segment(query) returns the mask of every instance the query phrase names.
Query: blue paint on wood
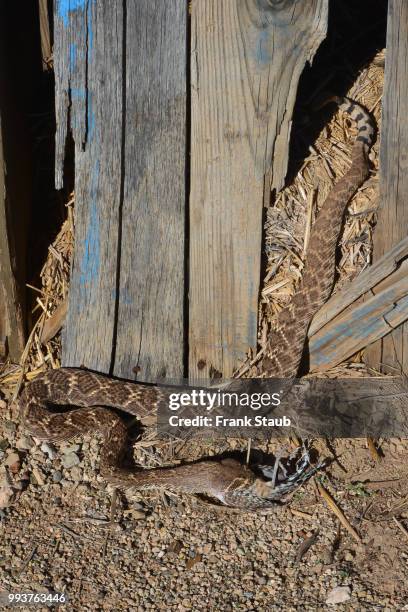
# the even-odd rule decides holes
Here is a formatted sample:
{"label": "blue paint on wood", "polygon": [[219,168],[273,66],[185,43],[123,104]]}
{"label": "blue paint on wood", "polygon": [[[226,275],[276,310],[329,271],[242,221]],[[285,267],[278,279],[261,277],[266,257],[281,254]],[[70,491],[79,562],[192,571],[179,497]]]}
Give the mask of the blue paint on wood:
{"label": "blue paint on wood", "polygon": [[95,116],[93,108],[93,97],[92,93],[88,90],[87,109],[87,138],[88,142],[92,141],[94,133],[95,127]]}
{"label": "blue paint on wood", "polygon": [[77,46],[75,43],[71,43],[69,47],[69,56],[70,70],[73,71],[75,70],[77,57]]}
{"label": "blue paint on wood", "polygon": [[87,95],[87,91],[86,91],[85,87],[71,87],[70,89],[71,99],[74,100],[85,100]]}
{"label": "blue paint on wood", "polygon": [[100,271],[100,223],[97,196],[100,166],[98,160],[95,164],[91,179],[90,191],[89,196],[90,200],[89,205],[89,216],[84,243],[82,259],[80,263],[79,284],[82,289],[93,283],[98,279]]}
{"label": "blue paint on wood", "polygon": [[262,67],[270,65],[272,59],[271,50],[271,33],[269,29],[263,29],[258,34],[258,38],[256,42],[255,55],[257,63]]}
{"label": "blue paint on wood", "polygon": [[74,11],[80,10],[85,8],[87,4],[87,0],[57,0],[57,5],[56,9],[57,15],[61,18],[63,22],[65,27],[67,27],[69,22],[69,14]]}
{"label": "blue paint on wood", "polygon": [[[375,337],[381,337],[381,332],[384,328],[383,318],[385,318],[392,313],[394,315],[398,309],[403,310],[407,309],[408,301],[399,297],[401,290],[398,285],[395,287],[393,286],[357,307],[354,312],[352,322],[348,318],[344,321],[340,321],[334,326],[329,329],[327,333],[324,333],[324,328],[311,338],[309,342],[309,349],[313,356],[314,367],[318,367],[324,365],[332,360],[337,351],[337,347],[339,339],[348,338],[352,338],[356,347],[364,340]],[[379,304],[384,304],[379,315]]]}
{"label": "blue paint on wood", "polygon": [[89,56],[92,51],[93,47],[93,29],[92,16],[92,12],[91,5],[94,0],[90,0],[90,4],[88,9],[87,20],[87,33],[88,55],[88,62],[89,60]]}

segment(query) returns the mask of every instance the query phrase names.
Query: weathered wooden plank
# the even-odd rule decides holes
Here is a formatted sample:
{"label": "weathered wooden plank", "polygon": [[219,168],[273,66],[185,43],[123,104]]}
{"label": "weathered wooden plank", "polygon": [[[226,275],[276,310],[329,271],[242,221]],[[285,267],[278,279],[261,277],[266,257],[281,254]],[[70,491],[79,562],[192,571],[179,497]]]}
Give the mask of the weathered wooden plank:
{"label": "weathered wooden plank", "polygon": [[114,373],[125,378],[135,378],[135,367],[138,380],[148,381],[163,377],[183,377],[184,325],[185,212],[186,120],[187,6],[178,0],[140,0],[127,4],[126,65],[127,77],[126,104],[126,130],[124,146],[124,195],[122,219],[120,273],[117,336]]}
{"label": "weathered wooden plank", "polygon": [[[388,285],[396,283],[395,276],[392,272],[400,268],[406,264],[405,260],[408,256],[408,237],[406,237],[388,252],[383,255],[380,259],[355,278],[352,283],[341,291],[333,295],[329,300],[319,311],[313,319],[308,332],[309,337],[311,336],[332,320],[360,297],[378,285],[375,291],[377,293]],[[383,281],[387,285],[382,285]]]}
{"label": "weathered wooden plank", "polygon": [[43,64],[43,69],[45,70],[49,68],[49,63],[51,59],[52,55],[51,35],[50,28],[48,6],[48,0],[38,0],[39,8],[40,39],[41,41],[41,52]]}
{"label": "weathered wooden plank", "polygon": [[61,184],[68,111],[75,145],[75,192],[76,196],[75,249],[67,318],[63,333],[63,364],[67,366],[80,365],[107,372],[111,367],[115,328],[118,242],[120,218],[122,169],[122,138],[123,120],[122,109],[123,87],[122,75],[123,21],[122,1],[102,3],[91,0],[77,0],[73,3],[59,0],[56,5],[55,16],[57,121],[58,119],[56,184]]}
{"label": "weathered wooden plank", "polygon": [[[99,91],[96,83],[92,83],[97,60],[95,43],[102,44],[102,40],[95,41],[94,32],[96,25],[93,21],[93,16],[97,14],[94,0],[77,0],[70,4],[69,0],[56,0],[54,19],[54,58],[56,107],[56,189],[63,188],[65,154],[68,129],[71,129],[77,152],[85,150],[87,141],[93,140],[92,130],[95,125],[95,112],[92,106],[95,102],[92,97],[98,92],[103,93],[103,88],[109,86],[103,83]],[[110,9],[115,10],[116,0]],[[104,13],[100,7],[101,20]]]}
{"label": "weathered wooden plank", "polygon": [[21,295],[21,288],[18,284],[12,262],[15,252],[8,233],[8,225],[7,212],[8,214],[6,183],[6,167],[5,163],[2,133],[2,118],[0,109],[0,303],[0,357],[5,357],[7,349],[13,361],[18,361],[23,350],[25,341],[24,334],[24,320],[23,305]]}
{"label": "weathered wooden plank", "polygon": [[[408,3],[404,0],[388,0],[387,51],[385,71],[380,154],[380,199],[381,203],[377,225],[374,235],[374,255],[377,260],[408,233],[408,174],[407,170],[408,150],[408,125],[406,119],[408,111]],[[373,366],[394,373],[402,370],[408,372],[408,324],[406,323],[390,334],[378,345],[367,351],[367,361]]]}
{"label": "weathered wooden plank", "polygon": [[305,63],[312,58],[326,32],[328,7],[326,0],[273,2],[254,0],[198,0],[192,3],[191,80],[192,117],[191,158],[189,308],[189,373],[192,379],[212,377],[218,373],[228,377],[250,347],[256,345],[263,199],[265,174],[273,163],[271,176],[272,188],[281,188],[286,174],[291,119],[298,80]]}
{"label": "weathered wooden plank", "polygon": [[[309,340],[310,371],[316,370],[323,371],[340,363],[368,345],[385,336],[400,323],[408,319],[408,274],[396,272],[386,281],[389,281],[383,290],[376,293],[370,298],[363,302],[358,303],[342,313],[328,324],[315,333]],[[390,282],[394,275],[395,283]]]}

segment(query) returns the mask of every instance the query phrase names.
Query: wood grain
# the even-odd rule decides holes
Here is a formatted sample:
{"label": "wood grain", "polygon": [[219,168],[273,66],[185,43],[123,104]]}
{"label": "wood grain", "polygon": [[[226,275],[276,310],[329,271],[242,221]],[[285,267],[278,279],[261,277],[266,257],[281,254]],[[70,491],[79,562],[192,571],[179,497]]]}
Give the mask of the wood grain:
{"label": "wood grain", "polygon": [[367,293],[371,296],[370,290],[376,288],[373,293],[376,293],[387,285],[395,283],[395,277],[392,273],[398,270],[398,276],[400,276],[400,271],[408,257],[408,237],[406,237],[388,252],[383,255],[380,259],[355,278],[351,284],[332,296],[314,317],[310,326],[308,333],[309,337],[313,335],[337,316],[359,298]]}
{"label": "wood grain", "polygon": [[401,323],[408,319],[408,283],[407,266],[397,271],[383,282],[375,293],[365,301],[354,304],[335,318],[309,338],[309,363],[311,371],[324,371],[344,361],[370,344],[387,335]]}
{"label": "wood grain", "polygon": [[191,99],[192,103],[189,294],[189,374],[192,379],[213,377],[218,375],[229,376],[243,358],[249,346],[255,346],[257,338],[257,321],[261,255],[262,217],[265,175],[272,165],[271,186],[278,189],[282,188],[286,172],[291,119],[298,80],[306,62],[311,60],[327,30],[327,0],[273,2],[266,0],[198,0],[192,3],[191,30]]}
{"label": "wood grain", "polygon": [[[405,0],[388,0],[387,51],[385,71],[380,154],[380,199],[381,205],[377,224],[374,234],[374,258],[379,258],[408,233],[408,209],[407,205],[408,195],[408,125],[406,121],[408,105],[408,4]],[[367,352],[368,363],[389,373],[397,373],[402,370],[408,372],[408,323],[405,323]]]}
{"label": "wood grain", "polygon": [[126,105],[126,131],[124,135],[124,194],[122,220],[119,295],[116,353],[114,373],[119,376],[134,379],[136,367],[138,380],[150,381],[165,377],[178,378],[183,376],[184,359],[185,231],[186,202],[185,183],[186,149],[186,116],[187,6],[178,0],[140,0],[127,4],[126,68],[127,76]]}
{"label": "wood grain", "polygon": [[8,234],[6,174],[2,134],[2,119],[0,110],[0,358],[5,357],[8,350],[11,357],[15,362],[19,360],[25,344],[24,329],[24,315],[21,294],[13,266],[14,249]]}
{"label": "wood grain", "polygon": [[57,155],[56,184],[62,186],[67,129],[71,130],[75,145],[75,194],[76,198],[75,251],[67,317],[63,335],[63,362],[66,366],[83,365],[91,369],[146,381],[165,376],[179,377],[183,375],[184,342],[185,194],[186,134],[186,24],[187,6],[177,0],[124,3],[120,0],[104,3],[85,0],[72,4],[59,0],[55,9],[57,124]]}
{"label": "wood grain", "polygon": [[38,0],[39,10],[40,39],[41,41],[41,52],[43,64],[43,69],[45,70],[49,68],[49,63],[52,56],[51,34],[50,29],[48,6],[48,0]]}
{"label": "wood grain", "polygon": [[122,2],[101,3],[91,1],[75,2],[75,10],[69,10],[69,2],[57,2],[55,15],[57,120],[57,186],[62,182],[66,132],[69,118],[75,145],[75,192],[76,200],[75,233],[75,251],[66,324],[63,330],[63,366],[83,366],[107,373],[111,367],[115,325],[118,242],[120,220],[122,165],[122,47],[123,21]]}

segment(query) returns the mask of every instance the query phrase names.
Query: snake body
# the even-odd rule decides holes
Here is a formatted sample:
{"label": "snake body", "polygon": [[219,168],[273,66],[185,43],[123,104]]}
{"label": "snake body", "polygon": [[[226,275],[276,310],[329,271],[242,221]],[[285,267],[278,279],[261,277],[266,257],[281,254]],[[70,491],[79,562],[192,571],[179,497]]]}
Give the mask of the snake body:
{"label": "snake body", "polygon": [[[319,466],[311,467],[308,452],[303,452],[291,474],[274,470],[273,479],[268,470],[259,466],[259,474],[234,459],[214,460],[203,460],[174,467],[148,470],[131,470],[121,466],[127,438],[126,427],[122,419],[112,408],[118,408],[137,417],[142,423],[147,422],[156,414],[158,405],[165,393],[160,386],[121,381],[81,369],[62,368],[47,372],[26,386],[20,398],[23,428],[39,440],[62,441],[93,431],[103,431],[104,440],[100,462],[100,472],[106,480],[121,488],[150,489],[160,487],[193,494],[205,494],[228,506],[251,509],[279,507],[279,502],[285,501],[296,488],[313,474]],[[337,103],[357,124],[358,134],[353,147],[351,167],[334,187],[317,218],[312,230],[302,281],[291,303],[279,314],[275,328],[268,339],[266,355],[261,365],[269,377],[294,377],[298,372],[308,328],[313,316],[329,297],[334,283],[335,252],[345,209],[350,198],[366,178],[369,172],[368,155],[374,132],[369,116],[359,105],[345,98],[338,98]],[[49,404],[77,406],[69,412],[52,412]]]}

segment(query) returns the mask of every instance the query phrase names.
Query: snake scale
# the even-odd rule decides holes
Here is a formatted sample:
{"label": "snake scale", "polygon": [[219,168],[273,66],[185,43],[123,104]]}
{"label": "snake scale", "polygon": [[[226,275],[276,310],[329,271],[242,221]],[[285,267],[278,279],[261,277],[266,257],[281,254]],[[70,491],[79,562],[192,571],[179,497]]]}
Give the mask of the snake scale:
{"label": "snake scale", "polygon": [[[297,459],[295,470],[289,475],[281,464],[271,478],[270,469],[259,466],[258,473],[234,459],[214,460],[203,460],[174,467],[145,470],[127,469],[121,465],[127,438],[127,429],[121,417],[108,407],[117,408],[138,417],[142,423],[154,416],[159,402],[163,397],[163,391],[159,386],[121,381],[80,369],[60,368],[38,377],[26,386],[19,399],[23,426],[28,433],[40,440],[61,441],[89,432],[102,431],[104,438],[100,461],[100,472],[106,480],[121,488],[149,489],[163,487],[170,490],[210,496],[227,506],[250,509],[279,507],[297,487],[314,473],[318,466],[311,467],[306,449]],[[369,116],[361,106],[346,98],[335,98],[336,103],[356,122],[358,133],[351,152],[351,167],[334,187],[325,202],[312,229],[302,280],[290,304],[279,313],[274,330],[268,338],[266,352],[261,365],[269,377],[295,377],[299,369],[309,325],[313,316],[329,297],[333,287],[335,271],[335,253],[345,210],[349,200],[369,174],[368,153],[373,140],[374,129]],[[51,412],[49,404],[76,406],[68,412]]]}

